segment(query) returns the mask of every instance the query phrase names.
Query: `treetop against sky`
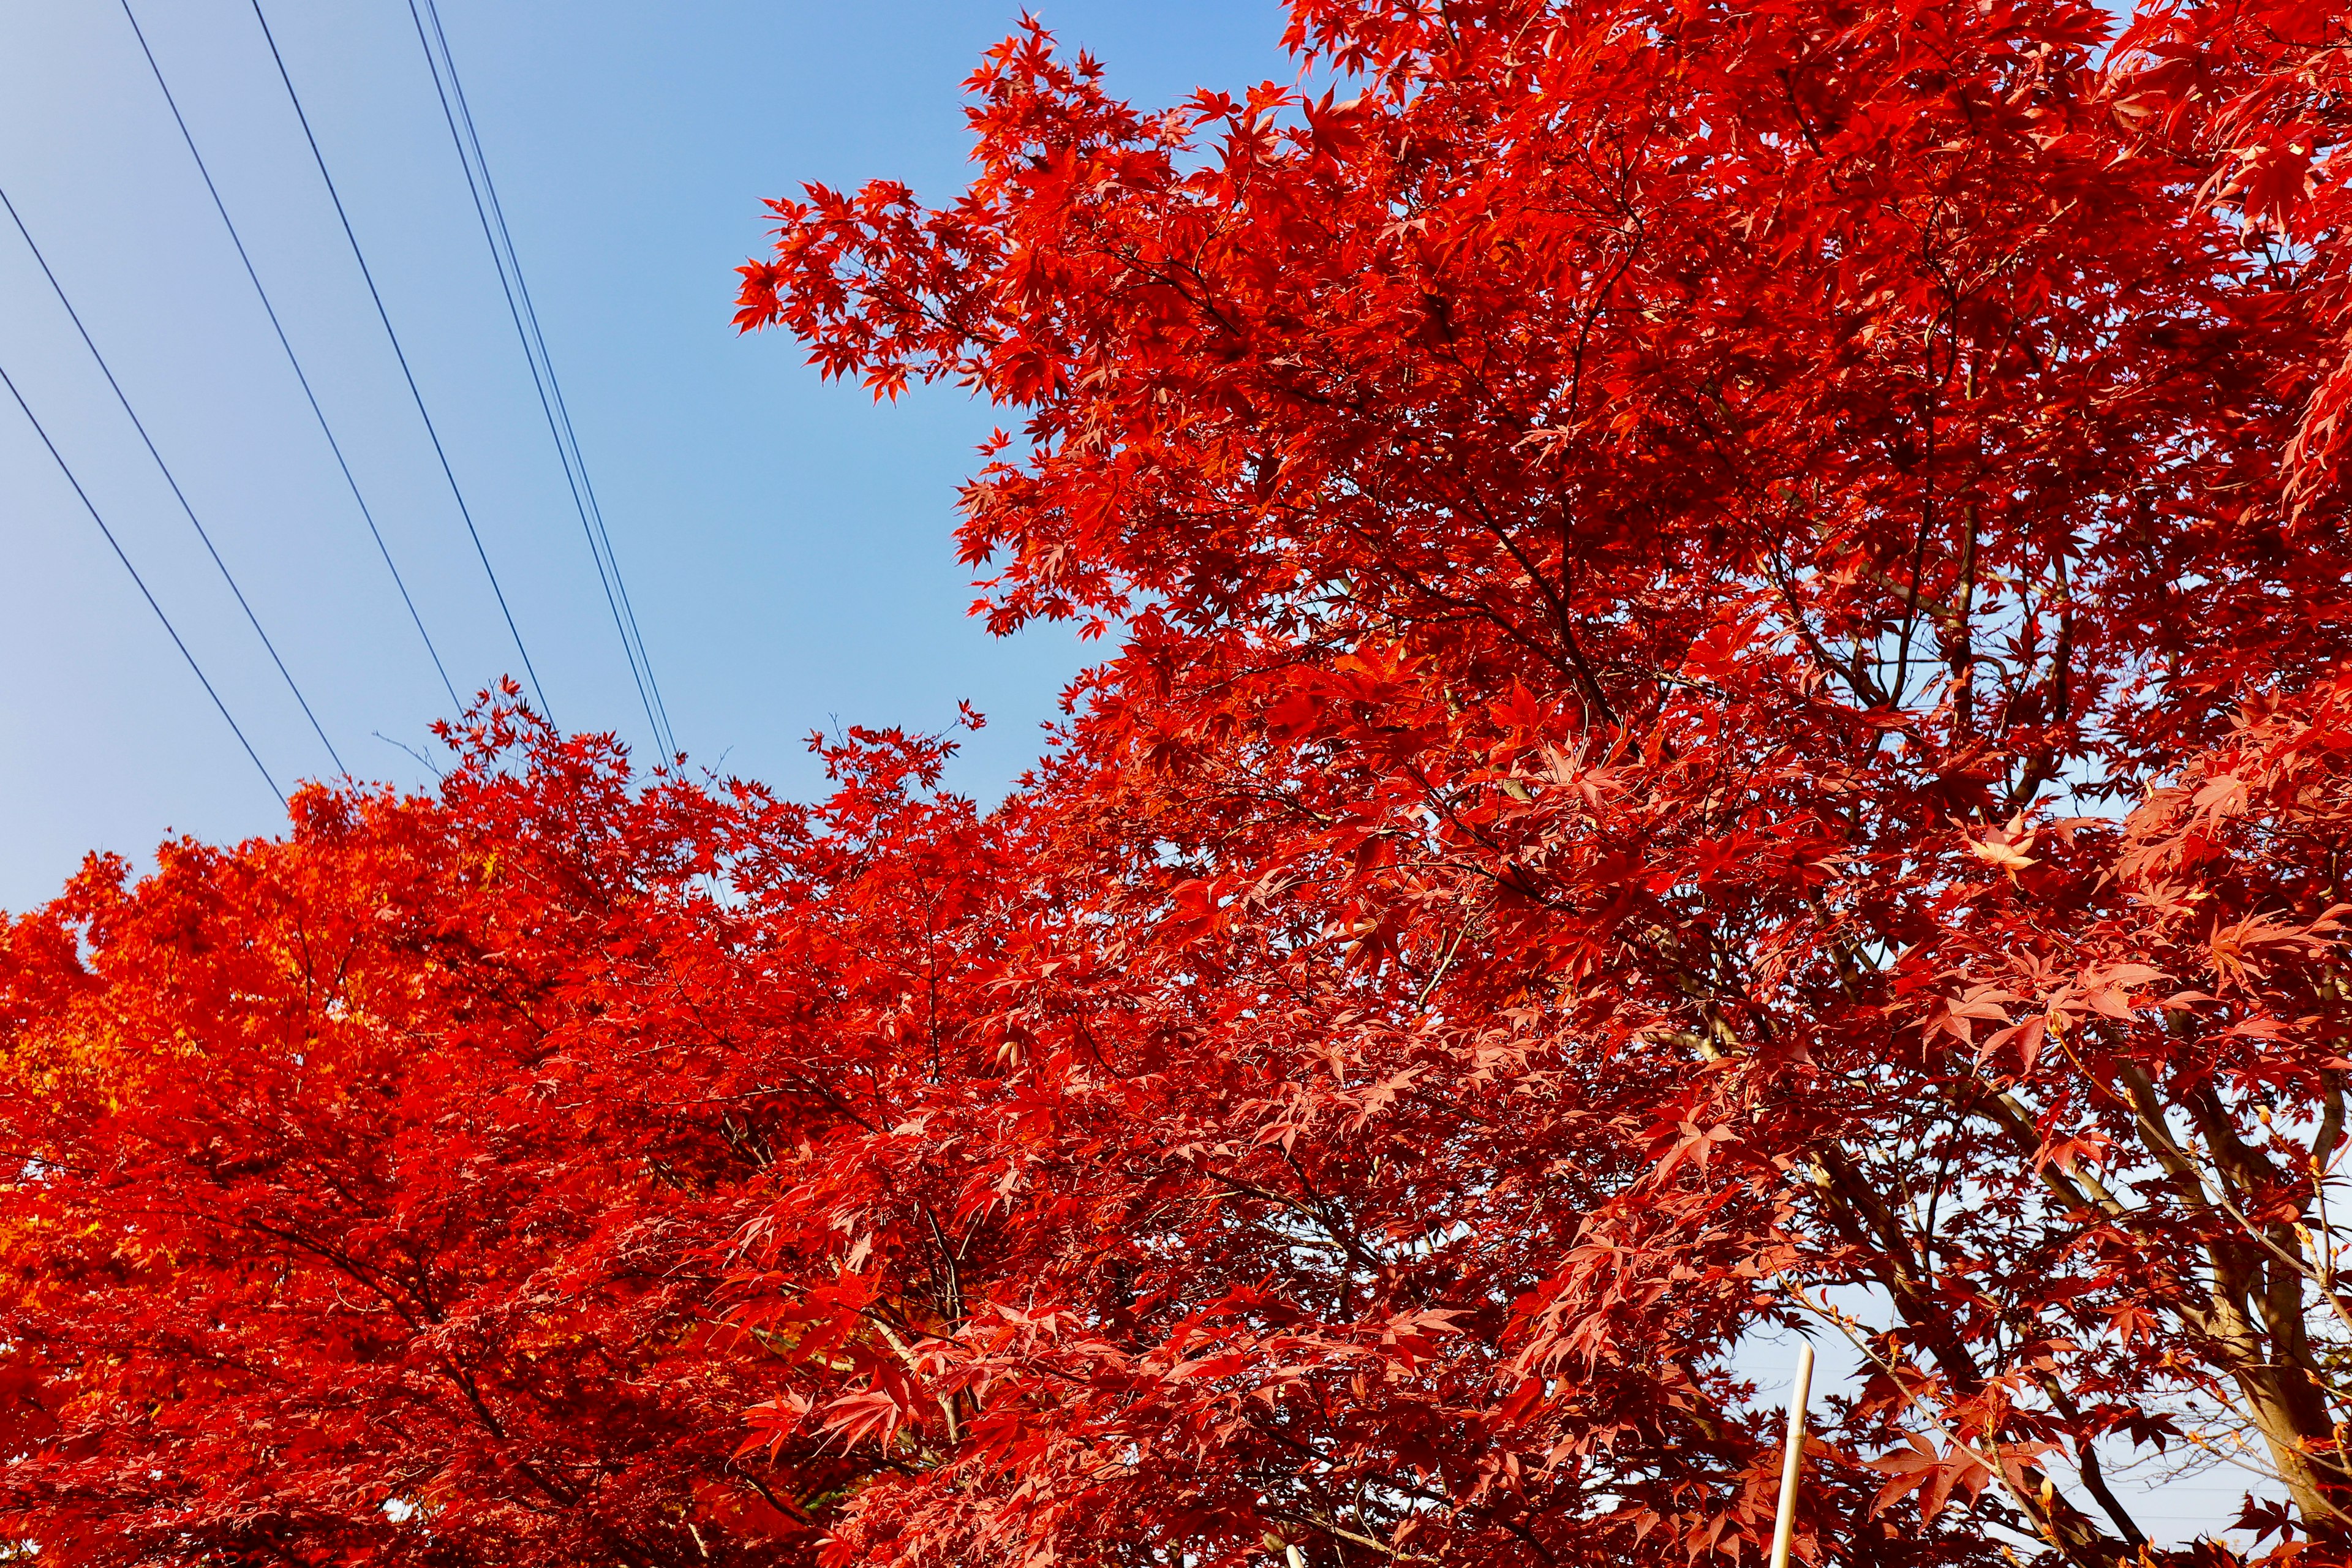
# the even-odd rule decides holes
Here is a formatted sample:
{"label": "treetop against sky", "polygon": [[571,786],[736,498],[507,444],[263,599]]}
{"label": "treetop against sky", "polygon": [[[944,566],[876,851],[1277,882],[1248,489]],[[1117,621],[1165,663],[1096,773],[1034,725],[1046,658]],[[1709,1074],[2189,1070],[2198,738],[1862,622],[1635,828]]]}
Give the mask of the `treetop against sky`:
{"label": "treetop against sky", "polygon": [[[2160,5],[2128,21],[2075,4],[1398,5],[1296,0],[1285,45],[1315,83],[1129,103],[1087,55],[1024,25],[969,79],[970,183],[939,205],[890,181],[777,198],[773,243],[742,268],[740,325],[887,400],[942,382],[985,397],[1003,423],[962,492],[959,544],[992,630],[1055,624],[1101,636],[1045,753],[999,805],[947,787],[977,712],[940,733],[843,725],[811,739],[821,792],[642,769],[609,740],[548,726],[511,683],[445,731],[454,765],[433,791],[312,786],[276,837],[166,846],[152,876],[100,858],[0,945],[0,1143],[16,1163],[0,1224],[0,1532],[61,1563],[300,1563],[1674,1564],[1760,1557],[1778,1497],[1780,1421],[1742,1351],[1792,1330],[1852,1346],[1856,1374],[1816,1408],[1796,1521],[1800,1561],[1883,1564],[2342,1563],[2352,1557],[2352,1303],[2340,1279],[2352,800],[2342,17],[2294,4]],[[2185,1530],[2147,1510],[2148,1468],[2242,1474],[2245,1494]]]}

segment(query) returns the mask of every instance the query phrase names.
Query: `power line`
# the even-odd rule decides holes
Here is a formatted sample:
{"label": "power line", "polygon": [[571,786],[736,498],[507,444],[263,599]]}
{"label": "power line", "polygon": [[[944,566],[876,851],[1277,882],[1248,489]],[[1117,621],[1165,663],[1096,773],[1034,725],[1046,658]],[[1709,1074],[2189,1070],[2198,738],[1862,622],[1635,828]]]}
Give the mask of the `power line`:
{"label": "power line", "polygon": [[5,188],[0,186],[0,204],[6,211],[165,481],[310,725],[341,774],[349,772],[290,672],[144,426]]}
{"label": "power line", "polygon": [[252,7],[349,243],[445,476],[521,659],[543,717],[553,722],[544,692],[471,513],[362,251],[259,1],[251,0]]}
{"label": "power line", "polygon": [[130,560],[106,521],[4,367],[0,364],[0,384],[5,384],[106,540],[250,759],[281,805],[286,805],[286,796],[193,655]]}
{"label": "power line", "polygon": [[121,0],[126,16],[321,431],[449,698],[453,711],[464,706],[344,454],[241,237],[128,0]]}
{"label": "power line", "polygon": [[421,14],[415,0],[408,4],[469,189],[552,438],[618,634],[653,735],[667,755],[677,755],[675,740],[605,523],[596,499],[495,185],[434,0],[425,0]]}
{"label": "power line", "polygon": [[[488,220],[495,223],[498,237],[490,242],[495,260],[503,247],[502,287],[510,269],[514,286],[508,300],[511,316],[520,299],[519,335],[528,321],[525,353],[535,372],[544,367],[543,412],[551,405],[551,432],[560,421],[559,452],[567,458],[567,479],[576,470],[575,509],[584,498],[583,527],[602,574],[609,562],[608,608],[614,608],[616,626],[632,658],[633,679],[641,669],[640,700],[650,698],[649,721],[655,724],[657,740],[675,756],[676,742],[614,550],[579,444],[490,172],[434,0],[425,0],[425,10],[448,70],[448,95],[442,100],[446,121],[452,99],[458,115],[450,122],[454,137],[462,120],[465,143],[471,144],[473,164],[480,170],[481,190],[474,195],[479,218],[486,195]],[[413,21],[417,20],[415,0],[409,0]],[[459,145],[461,166],[466,163],[466,145]],[[434,51],[426,46],[429,64]]]}

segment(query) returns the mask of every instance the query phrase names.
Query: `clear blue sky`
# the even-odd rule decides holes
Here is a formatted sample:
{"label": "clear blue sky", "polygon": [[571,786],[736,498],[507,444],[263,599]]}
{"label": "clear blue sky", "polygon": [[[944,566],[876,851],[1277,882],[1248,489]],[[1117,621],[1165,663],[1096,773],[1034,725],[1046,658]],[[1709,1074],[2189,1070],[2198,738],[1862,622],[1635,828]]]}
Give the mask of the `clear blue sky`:
{"label": "clear blue sky", "polygon": [[[992,414],[944,388],[877,409],[856,387],[821,384],[786,336],[735,337],[730,268],[763,246],[762,197],[888,174],[940,201],[960,188],[968,151],[958,84],[1019,13],[998,0],[652,4],[649,0],[441,0],[449,35],[679,740],[698,760],[805,793],[815,782],[802,739],[832,721],[941,727],[966,699],[989,714],[957,782],[986,795],[1018,773],[1084,650],[1059,630],[992,640],[963,613],[974,595],[950,546],[954,489]],[[430,776],[383,735],[431,752],[427,727],[449,704],[306,407],[115,0],[0,0],[0,176],[349,766],[411,785]],[[570,729],[616,729],[648,752],[645,723],[403,0],[264,0],[554,710]],[[279,809],[11,401],[0,399],[0,910],[43,900],[93,847],[145,858],[169,830],[220,840],[272,829]],[[462,691],[520,670],[245,0],[133,0],[147,32]],[[0,218],[0,363],[17,382],[280,782],[332,769],[13,229]],[[1042,18],[1107,61],[1114,88],[1147,103],[1288,74],[1270,0],[1045,0]]]}

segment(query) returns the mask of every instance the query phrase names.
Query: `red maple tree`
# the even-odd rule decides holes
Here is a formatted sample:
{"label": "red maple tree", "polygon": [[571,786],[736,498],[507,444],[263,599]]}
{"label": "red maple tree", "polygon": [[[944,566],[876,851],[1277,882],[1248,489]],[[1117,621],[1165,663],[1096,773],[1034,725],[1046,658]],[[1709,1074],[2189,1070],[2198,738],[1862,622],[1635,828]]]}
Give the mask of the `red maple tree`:
{"label": "red maple tree", "polygon": [[[439,800],[312,794],[289,842],[174,853],[148,884],[98,874],[16,929],[0,978],[11,1081],[73,1089],[15,1101],[5,1393],[34,1414],[0,1479],[0,1522],[68,1561],[458,1559],[879,1563],[1679,1563],[1755,1554],[1769,1531],[1780,1439],[1734,1353],[1776,1326],[1852,1340],[1866,1375],[1818,1413],[1797,1542],[1805,1562],[1992,1563],[2021,1541],[2077,1565],[2236,1561],[2223,1545],[2154,1549],[2104,1467],[2183,1453],[2263,1476],[2237,1525],[2276,1563],[2352,1561],[2352,1299],[2342,1283],[2352,548],[2346,541],[2345,20],[2279,0],[2147,5],[2126,27],[2072,0],[1733,6],[1293,0],[1302,83],[1138,110],[1031,26],[971,79],[978,176],[944,209],[887,183],[780,204],[774,255],[746,267],[741,314],[883,395],[944,378],[1021,413],[966,491],[963,544],[1000,630],[1048,616],[1117,634],[1047,758],[995,812],[938,793],[943,742],[858,733],[832,751],[840,793],[803,809],[737,785],[631,784],[616,757],[491,712]],[[402,1327],[248,1214],[342,1248],[399,1247],[458,1316]],[[311,1055],[415,1077],[323,1157]],[[342,929],[368,934],[347,995],[290,955]]]}
{"label": "red maple tree", "polygon": [[[907,984],[944,972],[939,945],[983,847],[969,804],[930,796],[946,744],[862,731],[823,749],[839,790],[814,807],[657,780],[640,791],[609,742],[559,740],[510,709],[478,714],[437,799],[310,788],[296,798],[291,834],[224,851],[180,841],[135,888],[119,859],[94,858],[62,898],[0,935],[1,1145],[16,1166],[0,1225],[0,1538],[34,1542],[39,1563],[667,1563],[806,1560],[818,1531],[809,1505],[736,1460],[747,1405],[792,1393],[784,1363],[719,1311],[735,1234],[758,1214],[763,1182],[844,1114],[840,1041],[891,1030]],[[840,1489],[872,1464],[814,1440],[788,1448],[803,1499]]]}

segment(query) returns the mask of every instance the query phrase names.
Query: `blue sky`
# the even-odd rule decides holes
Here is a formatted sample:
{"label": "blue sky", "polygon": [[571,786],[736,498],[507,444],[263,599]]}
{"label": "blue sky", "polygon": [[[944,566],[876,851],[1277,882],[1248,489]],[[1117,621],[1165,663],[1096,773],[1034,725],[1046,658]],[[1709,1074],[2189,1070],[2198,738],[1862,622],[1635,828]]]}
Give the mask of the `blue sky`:
{"label": "blue sky", "polygon": [[[1019,12],[994,0],[798,3],[442,0],[446,24],[678,739],[697,761],[804,792],[814,784],[803,737],[835,721],[940,727],[967,699],[989,714],[957,782],[986,795],[1034,757],[1057,691],[1087,654],[1058,629],[993,640],[964,615],[973,593],[950,546],[953,493],[992,412],[945,388],[877,409],[855,387],[822,384],[788,337],[737,338],[730,326],[732,268],[763,244],[762,197],[888,174],[940,201],[960,188],[968,150],[958,84]],[[415,785],[431,776],[393,742],[424,750],[448,701],[278,347],[115,0],[0,0],[0,177],[346,763],[360,775]],[[646,727],[404,0],[264,0],[558,721],[646,742]],[[0,405],[0,910],[40,902],[94,847],[144,858],[168,831],[223,840],[272,828],[273,799],[12,402]],[[140,17],[461,691],[518,668],[514,652],[245,0],[134,0]],[[0,221],[0,363],[16,382],[280,782],[332,768],[13,228]],[[1041,17],[1106,60],[1114,88],[1147,103],[1290,74],[1267,0],[1047,0]]]}

